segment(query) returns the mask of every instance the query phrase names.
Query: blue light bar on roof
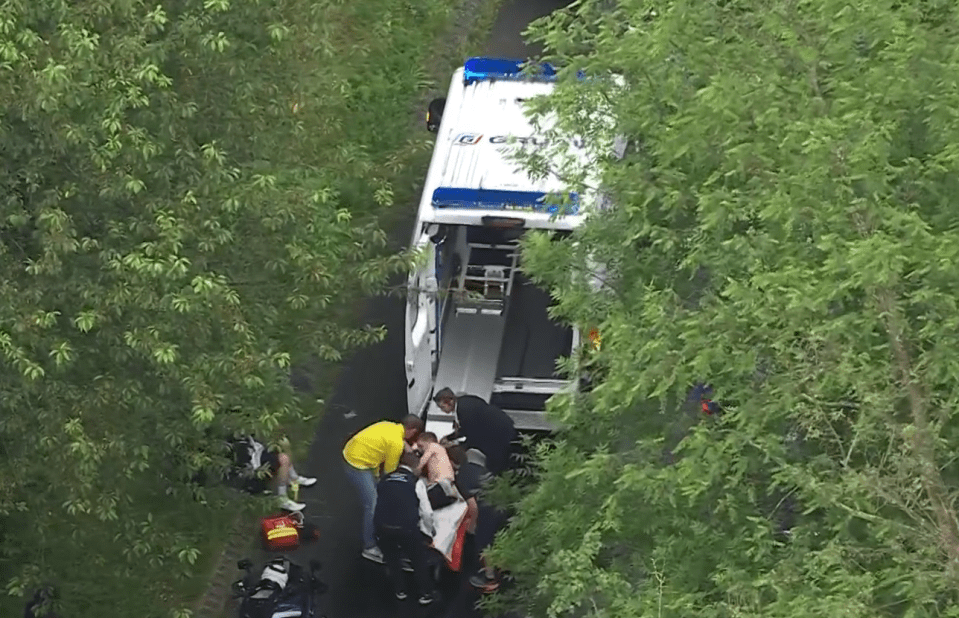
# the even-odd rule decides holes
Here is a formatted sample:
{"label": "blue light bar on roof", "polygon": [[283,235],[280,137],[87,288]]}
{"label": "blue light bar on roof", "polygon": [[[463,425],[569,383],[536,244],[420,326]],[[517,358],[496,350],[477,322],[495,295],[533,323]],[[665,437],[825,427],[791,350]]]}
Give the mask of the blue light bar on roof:
{"label": "blue light bar on roof", "polygon": [[464,65],[464,84],[468,85],[480,81],[529,79],[535,81],[555,81],[557,70],[548,63],[541,63],[533,67],[531,71],[524,72],[525,61],[520,60],[480,57],[474,57],[467,60]]}
{"label": "blue light bar on roof", "polygon": [[432,204],[435,208],[450,208],[540,212],[553,214],[574,215],[579,214],[579,198],[577,192],[568,193],[568,201],[564,204],[561,195],[538,192],[456,188],[450,187],[439,187],[433,191]]}

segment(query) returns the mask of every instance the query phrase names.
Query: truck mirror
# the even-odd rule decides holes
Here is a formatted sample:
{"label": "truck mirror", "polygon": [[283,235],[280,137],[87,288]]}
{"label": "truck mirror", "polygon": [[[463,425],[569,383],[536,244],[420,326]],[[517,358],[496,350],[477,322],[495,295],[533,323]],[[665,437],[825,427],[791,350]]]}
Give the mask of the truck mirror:
{"label": "truck mirror", "polygon": [[437,132],[439,128],[445,107],[446,99],[444,98],[435,98],[429,103],[426,122],[427,130],[433,133]]}
{"label": "truck mirror", "polygon": [[438,244],[446,239],[449,231],[448,226],[440,226],[433,224],[427,230],[431,243]]}

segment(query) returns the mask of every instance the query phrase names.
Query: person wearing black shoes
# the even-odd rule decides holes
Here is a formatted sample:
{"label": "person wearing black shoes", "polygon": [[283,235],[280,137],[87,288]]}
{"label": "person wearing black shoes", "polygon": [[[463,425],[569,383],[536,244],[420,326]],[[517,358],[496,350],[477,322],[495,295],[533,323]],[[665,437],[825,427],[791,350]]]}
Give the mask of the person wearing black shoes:
{"label": "person wearing black shoes", "polygon": [[[481,503],[484,486],[490,481],[491,476],[486,468],[484,455],[476,449],[465,450],[459,446],[451,446],[447,450],[456,470],[456,481],[457,489],[467,502],[468,533],[473,535],[474,541],[473,545],[482,566],[480,570],[469,578],[469,584],[485,593],[495,592],[499,587],[500,581],[499,574],[493,569],[485,566],[483,552],[492,542],[495,534],[505,523],[506,515],[491,505]],[[480,523],[480,512],[485,514],[482,527]]]}
{"label": "person wearing black shoes", "polygon": [[415,469],[420,459],[412,452],[403,452],[398,467],[379,481],[377,489],[374,523],[378,545],[382,552],[396,598],[404,601],[408,596],[404,586],[403,566],[404,558],[408,558],[420,594],[419,601],[420,605],[429,605],[437,599],[434,583],[430,577],[428,545],[435,530],[432,507],[427,496],[425,483],[417,476]]}

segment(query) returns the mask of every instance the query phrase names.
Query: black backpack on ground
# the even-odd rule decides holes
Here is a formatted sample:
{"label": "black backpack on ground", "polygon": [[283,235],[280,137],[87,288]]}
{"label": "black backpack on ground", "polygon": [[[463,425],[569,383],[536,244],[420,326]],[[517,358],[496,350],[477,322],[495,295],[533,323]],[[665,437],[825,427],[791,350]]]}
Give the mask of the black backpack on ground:
{"label": "black backpack on ground", "polygon": [[269,491],[269,476],[261,476],[257,472],[262,462],[261,456],[266,450],[266,446],[259,442],[252,435],[230,439],[227,443],[232,463],[226,479],[239,489],[252,494],[259,494]]}
{"label": "black backpack on ground", "polygon": [[281,557],[273,559],[266,564],[260,579],[249,593],[243,603],[243,618],[272,618],[281,597],[290,581],[291,571],[291,564],[288,559]]}

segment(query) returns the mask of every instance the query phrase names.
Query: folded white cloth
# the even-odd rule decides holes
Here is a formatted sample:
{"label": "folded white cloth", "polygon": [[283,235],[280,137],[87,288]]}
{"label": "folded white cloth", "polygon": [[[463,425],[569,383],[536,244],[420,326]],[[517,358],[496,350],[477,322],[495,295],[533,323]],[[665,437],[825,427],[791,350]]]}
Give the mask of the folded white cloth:
{"label": "folded white cloth", "polygon": [[433,511],[435,527],[435,533],[433,537],[433,547],[442,553],[447,560],[451,560],[453,547],[456,539],[458,529],[466,515],[467,506],[464,501],[460,500],[450,505]]}

